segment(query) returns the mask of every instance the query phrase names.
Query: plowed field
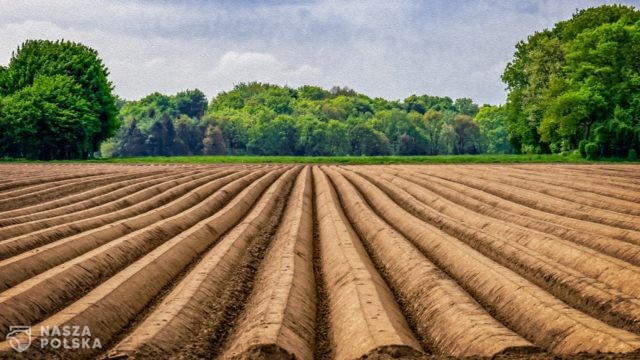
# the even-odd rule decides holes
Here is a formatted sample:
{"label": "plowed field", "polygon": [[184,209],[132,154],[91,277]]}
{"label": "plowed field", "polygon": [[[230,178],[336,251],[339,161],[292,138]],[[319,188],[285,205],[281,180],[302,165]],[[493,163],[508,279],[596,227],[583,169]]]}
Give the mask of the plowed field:
{"label": "plowed field", "polygon": [[[640,358],[640,165],[431,165],[365,166],[245,165],[93,165],[82,164],[38,165],[0,164],[0,358],[114,358],[369,359],[469,357],[528,358]],[[52,334],[41,329],[68,328],[90,328],[90,339],[99,339],[100,347],[53,347],[52,337],[79,337],[73,334]],[[10,326],[31,325],[31,333],[11,334],[5,342]],[[31,347],[20,354],[11,346],[31,338]]]}

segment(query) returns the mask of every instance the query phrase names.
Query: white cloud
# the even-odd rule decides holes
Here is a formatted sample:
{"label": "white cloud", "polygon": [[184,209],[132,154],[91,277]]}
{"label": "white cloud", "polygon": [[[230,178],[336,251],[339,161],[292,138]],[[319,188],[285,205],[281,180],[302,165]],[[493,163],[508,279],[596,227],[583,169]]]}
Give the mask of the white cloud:
{"label": "white cloud", "polygon": [[319,68],[306,64],[299,66],[292,66],[278,59],[273,54],[258,52],[243,52],[229,51],[222,55],[217,64],[210,74],[210,78],[215,82],[222,85],[226,88],[238,83],[256,81],[263,82],[278,83],[283,85],[298,86],[308,83],[317,81],[322,72]]}

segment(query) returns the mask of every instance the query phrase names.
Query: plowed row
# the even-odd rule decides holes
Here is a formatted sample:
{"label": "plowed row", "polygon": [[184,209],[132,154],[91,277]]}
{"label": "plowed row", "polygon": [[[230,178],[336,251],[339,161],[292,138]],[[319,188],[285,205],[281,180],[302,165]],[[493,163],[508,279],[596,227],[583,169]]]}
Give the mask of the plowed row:
{"label": "plowed row", "polygon": [[[588,358],[599,356],[640,358],[640,167],[631,165],[521,165],[333,166],[275,165],[1,165],[0,170],[0,339],[5,339],[11,325],[32,325],[31,348],[18,354],[9,340],[0,342],[0,358],[138,358],[323,359],[464,357],[541,358],[556,356]],[[87,326],[102,348],[53,349],[39,346],[39,340],[50,337],[39,329],[66,326]],[[27,342],[27,333],[13,340]]]}

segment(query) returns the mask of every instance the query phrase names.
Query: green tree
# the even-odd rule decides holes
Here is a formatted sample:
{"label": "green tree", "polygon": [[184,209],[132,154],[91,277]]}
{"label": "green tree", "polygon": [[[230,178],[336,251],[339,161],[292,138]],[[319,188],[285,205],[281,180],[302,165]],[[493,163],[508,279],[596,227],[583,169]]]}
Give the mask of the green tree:
{"label": "green tree", "polygon": [[173,98],[173,100],[179,113],[193,118],[200,118],[204,115],[207,108],[208,104],[205,94],[199,89],[195,89],[193,90],[188,90],[177,93]]}
{"label": "green tree", "polygon": [[600,144],[604,155],[625,156],[629,149],[637,147],[638,143],[636,134],[640,134],[640,57],[640,21],[628,26],[622,19],[614,23],[602,25],[594,29],[583,30],[568,46],[565,71],[568,80],[555,99],[547,117],[558,123],[557,132],[562,139],[567,139],[574,146],[578,143],[580,138],[596,141]]}
{"label": "green tree", "polygon": [[348,135],[348,128],[346,124],[335,120],[329,120],[327,124],[327,132],[326,136],[327,146],[329,150],[329,154],[336,156],[341,156],[349,154],[351,146]]}
{"label": "green tree", "polygon": [[[185,104],[192,104],[191,98],[203,98],[194,91],[185,91],[172,96],[154,93],[138,101],[123,101],[120,114],[125,125],[121,133],[126,132],[127,126],[134,120],[146,141],[142,148],[149,154],[202,154],[207,130],[211,126],[220,130],[226,154],[282,155],[305,155],[310,156],[360,154],[397,154],[401,155],[448,154],[454,150],[456,138],[454,119],[457,114],[474,113],[477,105],[467,98],[454,101],[450,98],[424,95],[408,97],[404,102],[373,99],[347,88],[335,88],[331,92],[315,86],[304,86],[297,89],[255,82],[239,84],[230,91],[221,93],[212,99],[205,114],[200,117]],[[173,138],[167,118],[171,118],[175,131]],[[125,137],[119,133],[115,141]]]}
{"label": "green tree", "polygon": [[[67,41],[27,40],[17,50],[13,55],[7,68],[3,70],[0,79],[0,96],[6,96],[10,97],[34,85],[38,78],[62,76],[66,76],[66,80],[40,80],[43,87],[45,82],[56,83],[61,86],[64,81],[66,89],[73,87],[70,81],[79,86],[71,91],[75,94],[79,93],[84,100],[82,104],[84,114],[82,119],[96,118],[98,126],[97,130],[93,131],[96,121],[91,120],[85,128],[92,130],[88,135],[89,151],[84,146],[84,141],[82,150],[71,150],[76,144],[64,144],[65,151],[40,149],[36,151],[30,151],[30,155],[37,152],[45,156],[91,156],[93,151],[98,151],[100,143],[114,134],[119,125],[114,97],[112,93],[112,85],[108,78],[108,72],[95,50],[81,44]],[[23,127],[21,122],[13,126]],[[29,108],[22,111],[29,112]],[[40,143],[45,146],[45,142]]]}
{"label": "green tree", "polygon": [[327,123],[324,122],[312,116],[308,116],[299,117],[296,123],[297,124],[298,140],[297,147],[295,153],[296,155],[317,156],[324,156],[331,155],[331,150],[328,137]]}
{"label": "green tree", "polygon": [[147,154],[145,150],[145,143],[146,139],[140,130],[137,125],[137,121],[134,120],[127,125],[122,127],[120,132],[116,137],[116,147],[115,156],[143,156]]}
{"label": "green tree", "polygon": [[[582,139],[596,140],[596,128],[614,118],[617,107],[620,120],[629,118],[628,114],[638,114],[633,105],[633,95],[638,93],[636,89],[638,48],[636,44],[638,31],[637,23],[640,19],[640,12],[631,7],[616,5],[606,5],[577,12],[571,19],[557,23],[554,27],[531,35],[527,40],[517,44],[513,61],[508,64],[502,77],[509,90],[505,111],[512,145],[516,152],[556,152],[575,149]],[[615,152],[605,142],[601,147],[606,154]]]}
{"label": "green tree", "polygon": [[43,160],[60,159],[87,158],[94,149],[95,134],[100,132],[101,126],[99,119],[95,116],[81,86],[70,77],[65,75],[39,76],[34,79],[31,85],[22,88],[8,96],[4,97],[1,102],[0,127],[4,129],[3,141],[4,150],[9,156]]}
{"label": "green tree", "polygon": [[274,118],[263,117],[262,119],[259,119],[255,125],[249,129],[249,139],[248,148],[253,153],[263,155],[294,155],[298,137],[298,130],[294,118],[287,115],[280,115]]}
{"label": "green tree", "polygon": [[226,151],[222,134],[219,128],[213,125],[208,125],[203,140],[203,155],[225,155]]}
{"label": "green tree", "polygon": [[371,120],[371,124],[373,128],[384,133],[387,139],[389,139],[393,153],[401,155],[417,155],[426,151],[426,140],[420,128],[421,123],[420,116],[417,112],[407,113],[397,108],[392,110],[385,110],[377,112]]}
{"label": "green tree", "polygon": [[455,100],[454,105],[455,110],[459,113],[465,115],[473,117],[477,114],[479,110],[479,106],[473,102],[473,100],[469,98],[460,98]]}
{"label": "green tree", "polygon": [[162,130],[163,142],[162,155],[169,156],[173,155],[173,146],[176,134],[173,122],[169,116],[164,115],[161,121],[162,123]]}
{"label": "green tree", "polygon": [[383,133],[372,128],[364,124],[359,124],[352,128],[349,133],[352,146],[352,155],[368,155],[372,156],[389,155],[392,153],[389,141]]}
{"label": "green tree", "polygon": [[474,121],[478,124],[480,131],[482,146],[482,152],[493,154],[503,154],[512,152],[508,137],[508,133],[506,125],[506,115],[503,107],[484,105],[478,112],[474,118]]}
{"label": "green tree", "polygon": [[454,120],[454,124],[455,140],[453,150],[454,154],[474,154],[479,153],[480,145],[480,132],[479,127],[470,116],[464,115],[457,115]]}
{"label": "green tree", "polygon": [[314,101],[328,99],[332,94],[328,91],[316,86],[305,85],[297,89],[297,93],[299,98],[303,99],[314,100]]}
{"label": "green tree", "polygon": [[438,155],[441,150],[441,146],[443,142],[443,134],[445,127],[445,118],[443,113],[433,109],[429,109],[423,116],[423,127],[425,130],[427,145],[427,153],[431,155]]}
{"label": "green tree", "polygon": [[154,156],[159,156],[163,155],[164,150],[165,146],[164,137],[164,128],[162,122],[156,121],[151,128],[148,136],[145,143],[145,147],[149,155]]}
{"label": "green tree", "polygon": [[202,141],[204,134],[201,128],[197,122],[185,115],[183,115],[174,121],[175,134],[173,144],[173,151],[174,155],[197,155],[202,154]]}
{"label": "green tree", "polygon": [[238,110],[230,109],[217,112],[212,116],[215,116],[216,122],[222,132],[227,151],[232,154],[245,154],[247,151],[247,145],[249,141],[249,129],[252,125],[250,115]]}

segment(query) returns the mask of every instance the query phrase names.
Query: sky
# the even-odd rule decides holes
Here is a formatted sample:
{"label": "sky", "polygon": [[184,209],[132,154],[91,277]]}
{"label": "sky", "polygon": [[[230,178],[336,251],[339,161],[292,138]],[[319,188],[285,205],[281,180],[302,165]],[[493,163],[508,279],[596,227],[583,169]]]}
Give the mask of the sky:
{"label": "sky", "polygon": [[[240,82],[259,81],[294,87],[308,84],[325,87],[347,86],[372,97],[400,100],[412,94],[428,94],[455,98],[468,97],[480,104],[503,104],[507,94],[499,76],[513,56],[515,44],[536,31],[551,27],[558,21],[569,18],[578,9],[615,2],[582,0],[506,0],[502,1],[426,0],[353,0],[282,1],[234,0],[205,1],[121,0],[100,1],[84,0],[0,0],[0,65],[8,65],[13,51],[26,39],[62,39],[80,42],[97,50],[109,70],[116,94],[132,101],[155,91],[170,94],[187,89],[199,88],[210,98],[222,91],[228,91]],[[615,1],[640,8],[640,0]]]}

